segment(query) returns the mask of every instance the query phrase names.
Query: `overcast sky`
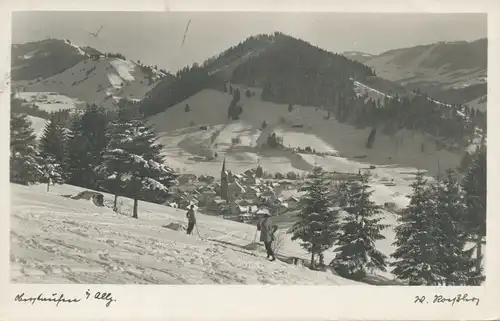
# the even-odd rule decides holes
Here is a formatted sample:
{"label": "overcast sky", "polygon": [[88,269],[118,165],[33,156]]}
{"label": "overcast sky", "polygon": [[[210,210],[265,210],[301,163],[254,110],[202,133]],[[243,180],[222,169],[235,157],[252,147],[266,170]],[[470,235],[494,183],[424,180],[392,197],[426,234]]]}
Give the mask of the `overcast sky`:
{"label": "overcast sky", "polygon": [[[143,61],[174,72],[180,68],[195,62],[200,62],[236,44],[251,35],[278,31],[303,39],[327,50],[340,53],[346,51],[355,50],[376,54],[387,50],[441,41],[474,40],[486,37],[487,33],[486,14],[401,14],[355,13],[209,13],[177,12],[173,13],[157,12],[41,12],[13,12],[12,42],[17,43],[40,40],[48,37],[69,39],[74,43],[80,45],[88,45],[105,52],[120,52],[130,59]],[[191,22],[184,46],[181,48],[183,34],[189,19]],[[98,38],[91,36],[88,32],[95,32],[102,24],[103,28]]]}

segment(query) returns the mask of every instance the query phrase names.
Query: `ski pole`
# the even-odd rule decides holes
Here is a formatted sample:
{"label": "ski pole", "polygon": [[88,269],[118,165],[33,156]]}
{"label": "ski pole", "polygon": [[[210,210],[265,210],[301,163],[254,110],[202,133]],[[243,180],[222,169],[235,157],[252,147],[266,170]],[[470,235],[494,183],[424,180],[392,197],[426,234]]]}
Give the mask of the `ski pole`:
{"label": "ski pole", "polygon": [[200,238],[202,238],[199,232],[197,224],[195,226],[197,233]]}

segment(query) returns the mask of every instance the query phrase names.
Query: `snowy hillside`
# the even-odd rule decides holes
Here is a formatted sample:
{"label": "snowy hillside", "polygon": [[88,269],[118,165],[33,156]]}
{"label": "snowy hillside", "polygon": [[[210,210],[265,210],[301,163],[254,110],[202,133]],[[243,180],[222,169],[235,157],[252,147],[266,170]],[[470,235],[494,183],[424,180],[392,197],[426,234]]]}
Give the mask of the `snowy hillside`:
{"label": "snowy hillside", "polygon": [[[319,152],[337,153],[344,158],[362,161],[367,168],[371,164],[393,164],[398,166],[425,169],[434,175],[441,169],[458,166],[462,156],[437,147],[436,142],[431,136],[407,130],[400,130],[397,134],[389,136],[379,132],[372,149],[365,148],[366,140],[370,132],[370,128],[359,129],[346,123],[339,123],[333,118],[325,119],[327,112],[314,107],[296,105],[290,113],[287,105],[263,101],[259,98],[261,90],[256,88],[240,86],[242,93],[248,88],[256,94],[249,98],[242,94],[240,105],[244,107],[239,121],[227,122],[227,109],[231,100],[231,95],[214,90],[203,90],[184,101],[162,112],[149,118],[158,133],[160,142],[165,145],[169,161],[174,168],[196,172],[219,173],[222,159],[225,156],[236,171],[257,167],[257,161],[269,166],[263,170],[271,172],[309,171],[314,164],[306,160],[301,156],[290,151],[266,150],[255,148],[255,144],[261,146],[268,134],[274,131],[283,137],[284,147],[305,148],[309,146]],[[195,161],[194,156],[204,157],[217,153],[219,157],[213,161]],[[316,158],[328,159],[329,170],[335,170],[336,161],[332,161],[333,156],[323,155]],[[190,105],[190,112],[185,111],[185,104]],[[268,126],[262,130],[264,120]]]}
{"label": "snowy hillside", "polygon": [[[60,195],[77,194],[81,189],[70,186],[55,186],[49,194],[43,185],[30,187],[11,184],[12,191],[11,234],[11,282],[48,283],[127,283],[150,284],[306,284],[338,285],[359,284],[339,277],[329,272],[318,272],[279,261],[269,262],[262,251],[252,252],[219,241],[245,245],[253,241],[255,230],[253,226],[198,214],[199,234],[187,235],[183,232],[161,227],[170,223],[185,222],[185,212],[164,206],[140,202],[140,219],[135,219],[114,213],[110,209],[97,207],[90,201],[68,199]],[[284,255],[306,256],[297,244],[289,240],[279,252]],[[127,212],[133,204],[127,198],[120,207]],[[106,202],[111,202],[111,196],[106,196]]]}
{"label": "snowy hillside", "polygon": [[[372,57],[362,62],[368,66],[374,69],[378,76],[398,83],[410,89],[418,88],[422,91],[437,99],[453,103],[467,103],[473,105],[475,100],[486,94],[487,72],[487,38],[469,42],[462,41],[456,42],[443,42],[406,48],[391,50]],[[481,110],[485,110],[485,105],[478,106]]]}
{"label": "snowy hillside", "polygon": [[161,77],[161,75],[143,67],[134,62],[118,58],[104,57],[96,60],[92,58],[85,59],[74,66],[60,73],[39,81],[20,81],[15,83],[15,90],[19,92],[41,93],[48,92],[54,92],[88,103],[93,103],[102,105],[106,108],[113,108],[119,98],[126,98],[132,100],[141,100],[151,88],[153,88]]}
{"label": "snowy hillside", "polygon": [[49,112],[53,112],[61,110],[66,110],[79,109],[84,108],[85,104],[83,101],[53,92],[19,92],[15,94],[15,97],[21,99],[24,103],[37,106],[41,110]]}

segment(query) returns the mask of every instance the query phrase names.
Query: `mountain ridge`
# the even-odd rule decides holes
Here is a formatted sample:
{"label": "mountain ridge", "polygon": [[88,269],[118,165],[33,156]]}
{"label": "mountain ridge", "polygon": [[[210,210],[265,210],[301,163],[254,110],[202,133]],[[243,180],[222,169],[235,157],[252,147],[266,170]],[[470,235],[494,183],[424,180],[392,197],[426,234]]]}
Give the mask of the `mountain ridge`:
{"label": "mountain ridge", "polygon": [[[482,38],[472,41],[439,42],[431,44],[389,50],[362,62],[372,68],[381,77],[397,83],[411,90],[418,90],[431,96],[435,99],[452,104],[469,104],[473,107],[482,111],[486,111],[487,77],[487,38]],[[473,103],[479,99],[483,99],[482,103]]]}
{"label": "mountain ridge", "polygon": [[[140,89],[140,94],[132,95],[147,118],[157,120],[162,117],[170,118],[176,130],[209,126],[225,126],[233,122],[251,122],[247,130],[256,134],[265,121],[254,112],[265,106],[284,114],[275,116],[275,128],[292,134],[284,134],[285,141],[290,141],[293,133],[303,133],[312,142],[318,137],[329,142],[331,133],[326,127],[333,126],[343,129],[334,133],[343,138],[348,131],[357,141],[352,146],[343,145],[338,152],[351,158],[362,157],[379,164],[400,162],[409,166],[421,166],[435,174],[444,168],[455,167],[475,135],[474,126],[485,126],[485,115],[476,113],[465,107],[445,104],[423,94],[413,92],[399,84],[378,76],[371,67],[312,45],[305,41],[276,32],[270,35],[252,36],[202,63],[183,68],[173,76],[160,79],[150,86],[135,83]],[[113,107],[106,88],[113,86],[104,75],[111,69],[118,71],[111,63],[125,63],[124,57],[115,55],[83,60],[92,62],[83,69],[84,61],[74,66],[81,76],[95,77],[109,82],[99,91],[95,80],[86,92],[88,97],[79,96],[89,103],[103,104],[107,107]],[[54,81],[54,87],[46,86],[40,81],[27,88],[32,91],[56,91],[75,96],[71,89],[70,69],[43,81]],[[402,142],[390,142],[389,136],[399,137],[404,140],[416,134],[418,139],[409,138],[414,149],[420,149],[425,161],[418,164],[399,157]],[[309,125],[290,117],[297,110],[314,110],[320,119],[311,119]],[[245,158],[247,154],[260,153],[259,147],[244,146],[228,150]],[[199,146],[191,146],[189,140],[181,139],[178,143],[182,151],[197,157]],[[305,169],[310,167],[285,148],[279,155],[289,158],[295,166]],[[160,136],[164,133],[173,140],[171,124],[159,121],[156,128]],[[451,150],[439,165],[434,158],[442,148]],[[111,98],[130,98],[118,85]],[[200,112],[200,108],[206,108],[207,118],[190,119],[192,114]],[[213,157],[215,153],[221,155],[229,151],[216,148],[208,154],[204,151],[202,157]],[[376,142],[384,142],[380,145],[367,142],[367,138],[378,131]],[[200,103],[196,95],[207,90],[212,90],[211,94],[199,96],[208,98]],[[209,113],[220,113],[214,122],[202,123],[213,115]],[[374,147],[386,151],[388,155],[380,155],[373,152]],[[226,136],[224,145],[232,146],[231,139]],[[259,137],[258,141],[266,141],[267,137]],[[395,144],[395,148],[387,148],[387,144]],[[334,145],[342,142],[332,140]],[[426,146],[434,146],[431,151]]]}

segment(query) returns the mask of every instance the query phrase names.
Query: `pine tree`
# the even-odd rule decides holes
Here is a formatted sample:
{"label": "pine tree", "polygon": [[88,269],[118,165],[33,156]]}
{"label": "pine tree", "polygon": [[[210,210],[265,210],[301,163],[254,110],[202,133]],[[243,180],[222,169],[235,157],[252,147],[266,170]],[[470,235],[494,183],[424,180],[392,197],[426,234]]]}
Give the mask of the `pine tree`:
{"label": "pine tree", "polygon": [[469,234],[475,236],[477,254],[476,269],[477,273],[481,271],[482,252],[482,240],[486,235],[486,184],[487,179],[486,156],[486,144],[483,142],[474,155],[472,163],[468,169],[464,178],[462,185],[465,195],[465,200],[467,208],[467,220],[466,227]]}
{"label": "pine tree", "polygon": [[[114,128],[112,133],[113,137],[108,145],[105,155],[105,161],[102,166],[109,167],[105,170],[100,170],[110,173],[116,173],[116,179],[120,179],[123,183],[123,193],[127,196],[134,198],[133,217],[138,219],[138,203],[139,199],[154,201],[160,201],[165,199],[169,187],[175,183],[176,176],[171,168],[165,165],[163,157],[161,155],[162,145],[155,143],[156,139],[156,135],[153,129],[145,124],[144,120],[138,117],[124,121]],[[119,162],[110,162],[110,157],[119,160]]]}
{"label": "pine tree", "polygon": [[373,191],[370,191],[368,183],[370,175],[366,173],[361,176],[361,182],[353,181],[341,186],[342,193],[346,193],[339,200],[344,203],[343,209],[346,215],[340,222],[340,234],[335,251],[337,254],[330,264],[339,274],[350,278],[359,280],[365,277],[367,270],[377,270],[386,271],[386,256],[375,248],[375,241],[386,239],[381,232],[389,226],[381,223],[382,217],[376,217],[382,215],[381,208],[369,199]]}
{"label": "pine tree", "polygon": [[412,184],[413,192],[410,203],[406,208],[402,210],[401,216],[398,220],[399,225],[395,228],[396,234],[396,241],[392,244],[397,247],[395,252],[390,256],[396,260],[390,264],[394,267],[392,273],[398,278],[409,283],[409,285],[437,285],[445,283],[445,279],[442,275],[443,268],[439,261],[439,238],[443,233],[440,229],[439,221],[436,212],[436,206],[431,189],[424,178],[422,172],[418,172],[415,180]]}
{"label": "pine tree", "polygon": [[68,143],[68,179],[70,184],[87,188],[97,189],[98,175],[95,171],[96,166],[102,163],[102,155],[106,147],[107,143],[106,131],[108,119],[103,109],[94,105],[89,105],[81,116],[72,119],[71,138]]}
{"label": "pine tree", "polygon": [[37,148],[36,136],[31,126],[32,125],[26,114],[11,114],[10,125],[10,181],[14,183],[29,185],[38,182],[43,174],[41,166],[41,160],[38,155]]}
{"label": "pine tree", "polygon": [[125,130],[127,125],[118,119],[111,123],[107,131],[108,143],[107,147],[103,155],[102,163],[96,167],[96,172],[99,176],[99,181],[98,183],[99,187],[113,194],[114,196],[114,202],[113,209],[115,212],[118,210],[117,205],[118,195],[123,194],[126,186],[125,182],[121,179],[124,177],[124,164],[126,161],[126,154],[122,153],[120,149],[116,149],[121,147],[122,141],[127,138]]}
{"label": "pine tree", "polygon": [[474,270],[476,261],[473,257],[474,248],[470,249],[466,249],[468,237],[465,227],[466,219],[466,208],[463,197],[463,194],[455,174],[452,170],[448,170],[446,177],[443,181],[438,183],[433,189],[436,206],[437,222],[438,227],[441,232],[438,238],[440,246],[438,252],[440,264],[443,268],[441,274],[445,279],[446,285],[472,285],[481,283],[481,275]]}
{"label": "pine tree", "polygon": [[294,240],[300,239],[302,247],[311,253],[311,266],[314,267],[315,255],[320,255],[326,250],[332,247],[336,239],[338,230],[338,210],[330,207],[330,201],[331,197],[329,187],[325,177],[325,172],[319,167],[315,167],[310,176],[310,180],[300,189],[306,192],[300,201],[302,209],[298,216],[299,220],[294,224],[290,230],[293,234],[291,239]]}
{"label": "pine tree", "polygon": [[[64,168],[67,159],[67,131],[57,119],[57,115],[53,113],[46,125],[39,144],[40,155],[44,161],[45,167],[45,172],[56,171],[63,180],[65,175]],[[60,179],[55,177],[54,177],[54,179]]]}

